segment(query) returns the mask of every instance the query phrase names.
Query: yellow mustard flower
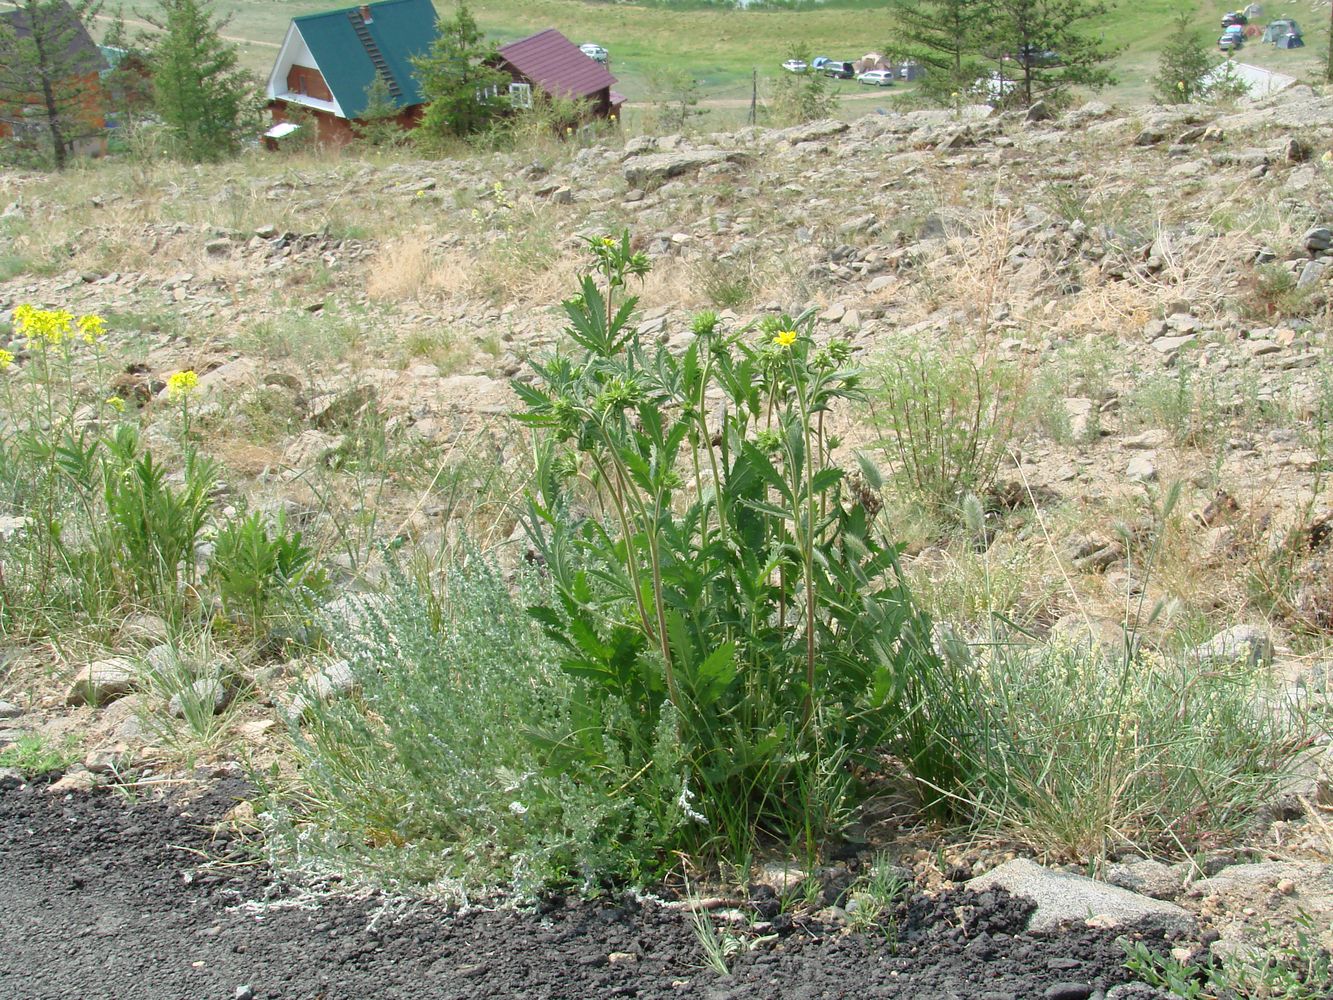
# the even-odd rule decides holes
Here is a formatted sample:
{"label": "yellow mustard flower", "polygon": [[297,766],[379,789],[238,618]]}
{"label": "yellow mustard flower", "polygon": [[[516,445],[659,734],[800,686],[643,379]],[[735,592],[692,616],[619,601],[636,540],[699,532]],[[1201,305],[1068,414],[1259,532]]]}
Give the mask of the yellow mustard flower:
{"label": "yellow mustard flower", "polygon": [[0,348],[0,371],[5,371],[13,364],[15,357],[12,353],[7,350]]}
{"label": "yellow mustard flower", "polygon": [[49,310],[39,309],[27,304],[22,304],[15,309],[13,315],[16,332],[30,341],[52,346],[59,345],[71,332],[74,316],[66,310]]}
{"label": "yellow mustard flower", "polygon": [[785,329],[777,332],[773,339],[773,343],[778,346],[784,348],[790,348],[795,342],[797,338],[797,332],[793,329]]}
{"label": "yellow mustard flower", "polygon": [[609,236],[604,236],[599,240],[602,246],[609,249],[617,246],[618,244],[616,239],[608,235]]}
{"label": "yellow mustard flower", "polygon": [[92,344],[99,340],[106,334],[106,322],[101,316],[94,314],[88,314],[78,317],[77,326],[80,335],[85,343]]}
{"label": "yellow mustard flower", "polygon": [[198,374],[192,370],[185,370],[172,374],[167,381],[167,393],[170,400],[182,399],[190,394],[198,385]]}
{"label": "yellow mustard flower", "polygon": [[123,413],[125,409],[125,401],[119,396],[113,395],[106,398],[105,403],[112,409],[119,413]]}

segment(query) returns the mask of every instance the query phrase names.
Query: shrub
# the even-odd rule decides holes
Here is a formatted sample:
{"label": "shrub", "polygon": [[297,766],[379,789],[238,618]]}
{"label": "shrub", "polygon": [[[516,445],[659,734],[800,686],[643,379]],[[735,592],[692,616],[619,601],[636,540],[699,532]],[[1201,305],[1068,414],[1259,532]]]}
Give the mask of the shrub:
{"label": "shrub", "polygon": [[[811,335],[813,316],[769,318],[758,331],[727,332],[713,313],[696,318],[693,342],[681,357],[639,340],[626,285],[649,270],[626,236],[588,241],[595,265],[565,308],[579,353],[534,365],[534,380],[514,383],[525,409],[519,419],[539,430],[537,484],[526,519],[529,537],[546,564],[557,599],[532,609],[563,653],[563,669],[583,681],[570,708],[573,727],[548,734],[548,767],[586,783],[602,784],[613,761],[626,761],[637,778],[616,790],[646,813],[657,814],[663,794],[651,749],[665,728],[679,744],[682,762],[669,793],[689,821],[646,848],[744,855],[766,836],[814,849],[820,837],[838,826],[857,794],[852,774],[893,734],[921,677],[934,669],[926,620],[914,609],[891,546],[874,530],[879,475],[867,461],[850,473],[833,458],[838,442],[824,429],[827,410],[860,394],[860,373],[848,366],[850,347],[842,341],[819,347]],[[578,516],[581,502],[592,503],[601,516]]]}
{"label": "shrub", "polygon": [[[608,872],[631,873],[640,839],[657,835],[613,790],[634,776],[626,764],[609,762],[601,781],[579,786],[570,777],[540,770],[530,733],[572,730],[572,693],[579,683],[559,669],[559,651],[524,612],[525,603],[541,601],[543,584],[534,573],[520,573],[514,590],[475,553],[448,571],[442,621],[437,627],[421,590],[395,569],[383,596],[342,605],[345,613],[326,623],[333,649],[347,658],[360,687],[357,697],[312,707],[307,726],[292,731],[305,806],[294,816],[279,795],[272,799],[279,835],[277,842],[296,861],[337,865],[393,883],[419,883],[453,878],[469,882],[507,881],[530,891],[548,880],[582,876],[590,883]],[[664,766],[674,772],[675,750],[662,746]]]}
{"label": "shrub", "polygon": [[986,496],[1016,431],[1023,406],[1022,378],[1017,370],[989,360],[977,364],[960,354],[922,353],[911,359],[880,364],[872,395],[872,421],[884,435],[879,444],[889,459],[898,488],[937,514],[958,514],[962,498],[969,493]]}

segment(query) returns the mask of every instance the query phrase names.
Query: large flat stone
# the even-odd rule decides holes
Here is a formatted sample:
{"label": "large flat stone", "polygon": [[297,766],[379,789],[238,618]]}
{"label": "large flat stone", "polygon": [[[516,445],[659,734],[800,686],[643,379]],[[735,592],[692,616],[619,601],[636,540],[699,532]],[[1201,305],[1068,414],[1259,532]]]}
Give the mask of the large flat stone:
{"label": "large flat stone", "polygon": [[1147,897],[1131,891],[1071,873],[1052,871],[1028,859],[1014,859],[967,883],[968,888],[979,891],[1000,887],[1015,895],[1030,899],[1038,905],[1028,925],[1032,931],[1050,931],[1066,921],[1083,922],[1095,917],[1103,926],[1110,924],[1129,926],[1145,924],[1167,930],[1193,931],[1196,925],[1195,918],[1187,911],[1172,903]]}

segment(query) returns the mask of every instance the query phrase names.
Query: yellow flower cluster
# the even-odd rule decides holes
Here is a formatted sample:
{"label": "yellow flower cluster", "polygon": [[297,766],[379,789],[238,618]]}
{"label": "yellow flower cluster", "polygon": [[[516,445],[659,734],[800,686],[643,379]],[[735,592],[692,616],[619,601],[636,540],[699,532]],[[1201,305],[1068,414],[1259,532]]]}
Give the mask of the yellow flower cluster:
{"label": "yellow flower cluster", "polygon": [[170,400],[177,400],[187,396],[198,386],[198,374],[192,370],[185,370],[172,374],[167,381],[167,395]]}
{"label": "yellow flower cluster", "polygon": [[778,346],[784,348],[790,348],[795,342],[797,338],[797,332],[793,329],[779,330],[773,338],[773,343]]}
{"label": "yellow flower cluster", "polygon": [[13,316],[16,333],[24,337],[31,343],[55,346],[76,335],[86,343],[93,344],[105,336],[106,324],[102,317],[92,314],[76,317],[67,310],[51,310],[39,309],[29,304],[21,304],[14,311]]}
{"label": "yellow flower cluster", "polygon": [[0,348],[0,371],[5,371],[13,364],[15,357],[12,353],[7,350]]}

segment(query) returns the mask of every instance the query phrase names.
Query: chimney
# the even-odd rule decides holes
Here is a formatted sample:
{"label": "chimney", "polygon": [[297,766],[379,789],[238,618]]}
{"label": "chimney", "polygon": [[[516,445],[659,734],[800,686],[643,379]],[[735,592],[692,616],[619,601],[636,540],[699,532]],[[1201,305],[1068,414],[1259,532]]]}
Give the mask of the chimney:
{"label": "chimney", "polygon": [[373,22],[373,17],[369,6],[364,4],[359,7],[360,16],[363,22],[368,24]]}

